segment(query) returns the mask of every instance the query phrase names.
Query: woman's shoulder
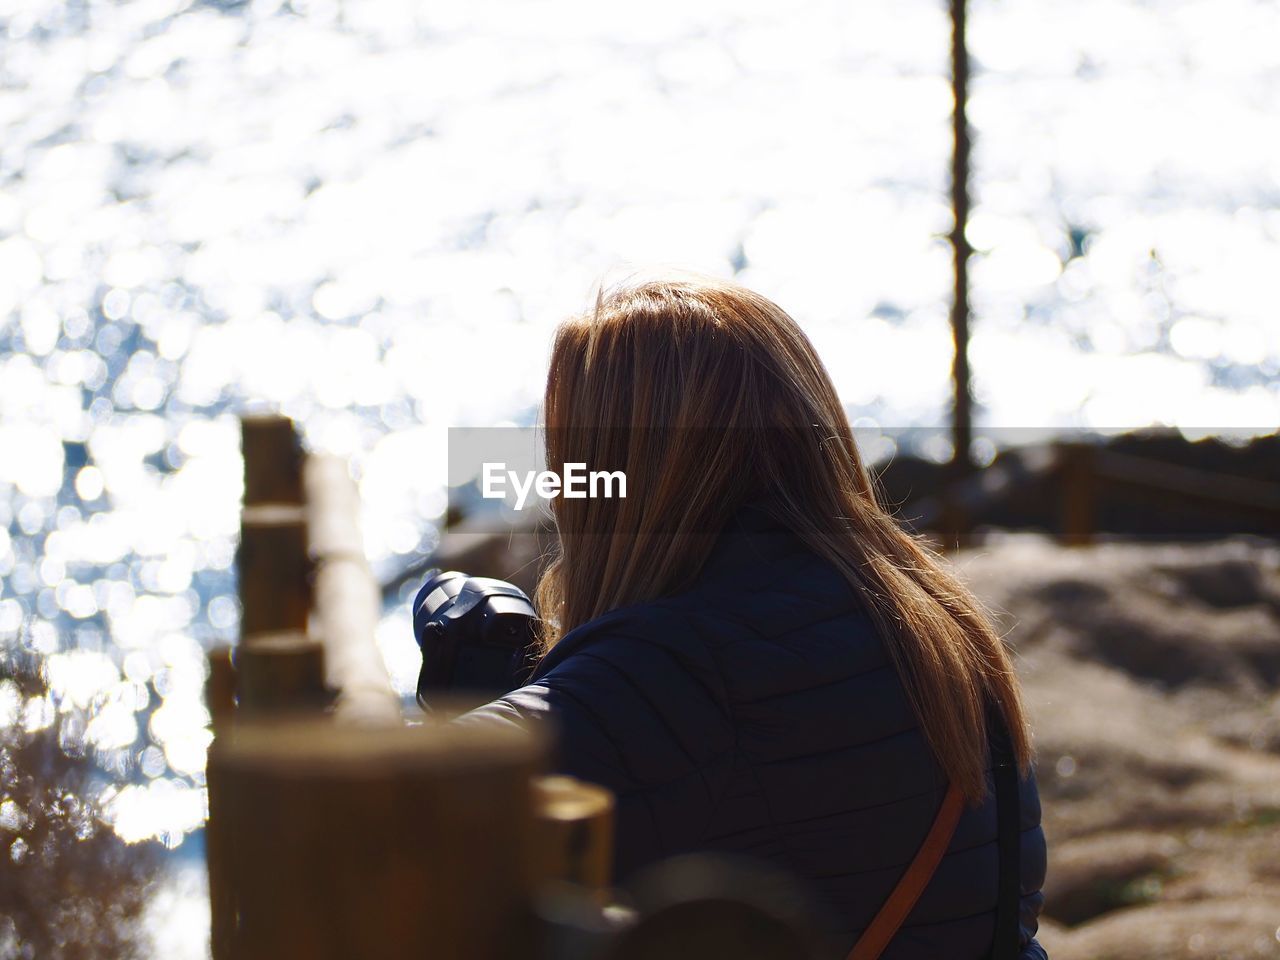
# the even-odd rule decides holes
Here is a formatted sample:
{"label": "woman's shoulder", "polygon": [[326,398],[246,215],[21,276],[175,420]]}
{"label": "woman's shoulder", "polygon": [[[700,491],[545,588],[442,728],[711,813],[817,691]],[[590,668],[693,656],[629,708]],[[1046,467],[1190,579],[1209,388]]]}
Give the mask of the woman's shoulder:
{"label": "woman's shoulder", "polygon": [[667,661],[686,668],[690,665],[708,667],[717,660],[733,663],[733,648],[801,644],[816,636],[840,636],[840,646],[876,647],[878,632],[860,596],[831,562],[815,553],[794,534],[754,505],[739,511],[720,535],[700,574],[681,592],[615,609],[569,632],[542,660],[533,676],[544,676],[576,657],[611,658],[664,654]]}

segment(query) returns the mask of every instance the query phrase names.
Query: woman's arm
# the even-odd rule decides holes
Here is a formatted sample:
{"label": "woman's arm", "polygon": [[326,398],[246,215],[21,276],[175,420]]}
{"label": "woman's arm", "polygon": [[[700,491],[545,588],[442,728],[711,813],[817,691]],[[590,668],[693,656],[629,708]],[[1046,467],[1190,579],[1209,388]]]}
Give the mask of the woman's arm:
{"label": "woman's arm", "polygon": [[704,645],[681,624],[667,622],[660,631],[651,619],[630,629],[616,623],[606,632],[592,637],[533,682],[454,720],[464,724],[547,725],[553,737],[553,770],[608,787],[616,796],[616,876],[621,879],[645,864],[695,847],[719,800],[719,786],[726,783],[734,736],[717,693],[719,678]]}

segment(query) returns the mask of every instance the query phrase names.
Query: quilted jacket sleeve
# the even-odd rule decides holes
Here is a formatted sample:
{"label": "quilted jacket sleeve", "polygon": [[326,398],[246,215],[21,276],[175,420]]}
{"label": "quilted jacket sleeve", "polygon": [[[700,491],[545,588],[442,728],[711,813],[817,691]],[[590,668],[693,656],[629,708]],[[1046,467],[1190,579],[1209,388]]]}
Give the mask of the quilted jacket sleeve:
{"label": "quilted jacket sleeve", "polygon": [[616,878],[622,880],[640,866],[694,847],[713,815],[727,772],[734,737],[719,692],[719,677],[705,647],[676,620],[635,625],[616,622],[558,658],[550,669],[537,671],[531,683],[457,719],[456,723],[549,724],[554,737],[553,769],[609,788],[617,798]]}

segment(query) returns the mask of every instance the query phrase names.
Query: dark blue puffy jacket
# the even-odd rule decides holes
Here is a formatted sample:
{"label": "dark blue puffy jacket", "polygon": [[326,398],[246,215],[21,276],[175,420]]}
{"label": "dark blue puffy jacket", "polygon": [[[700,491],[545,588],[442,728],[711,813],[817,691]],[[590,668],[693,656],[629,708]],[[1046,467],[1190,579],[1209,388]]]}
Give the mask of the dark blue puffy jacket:
{"label": "dark blue puffy jacket", "polygon": [[[846,951],[882,905],[927,833],[945,792],[946,780],[924,739],[879,636],[839,572],[758,509],[741,510],[724,533],[695,585],[684,593],[611,612],[572,631],[544,658],[527,685],[467,715],[463,722],[554,722],[560,771],[610,787],[617,795],[617,873],[620,879],[657,859],[692,851],[725,852],[765,859],[802,879],[839,932],[835,941]],[[997,898],[997,818],[993,796],[979,808],[967,807],[939,869],[882,960],[979,960],[991,949]],[[1046,957],[1035,938],[1046,860],[1037,789],[1033,777],[1021,785],[1022,960]]]}

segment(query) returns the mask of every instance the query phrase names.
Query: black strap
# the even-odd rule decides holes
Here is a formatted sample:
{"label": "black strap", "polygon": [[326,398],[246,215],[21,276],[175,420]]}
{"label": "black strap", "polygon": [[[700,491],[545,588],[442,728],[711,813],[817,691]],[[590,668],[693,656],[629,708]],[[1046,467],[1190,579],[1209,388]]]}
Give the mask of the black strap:
{"label": "black strap", "polygon": [[1017,960],[1021,948],[1019,915],[1020,911],[1020,794],[1018,768],[1011,742],[1002,718],[997,711],[993,721],[993,750],[994,774],[997,809],[999,876],[998,899],[995,930],[991,960]]}

